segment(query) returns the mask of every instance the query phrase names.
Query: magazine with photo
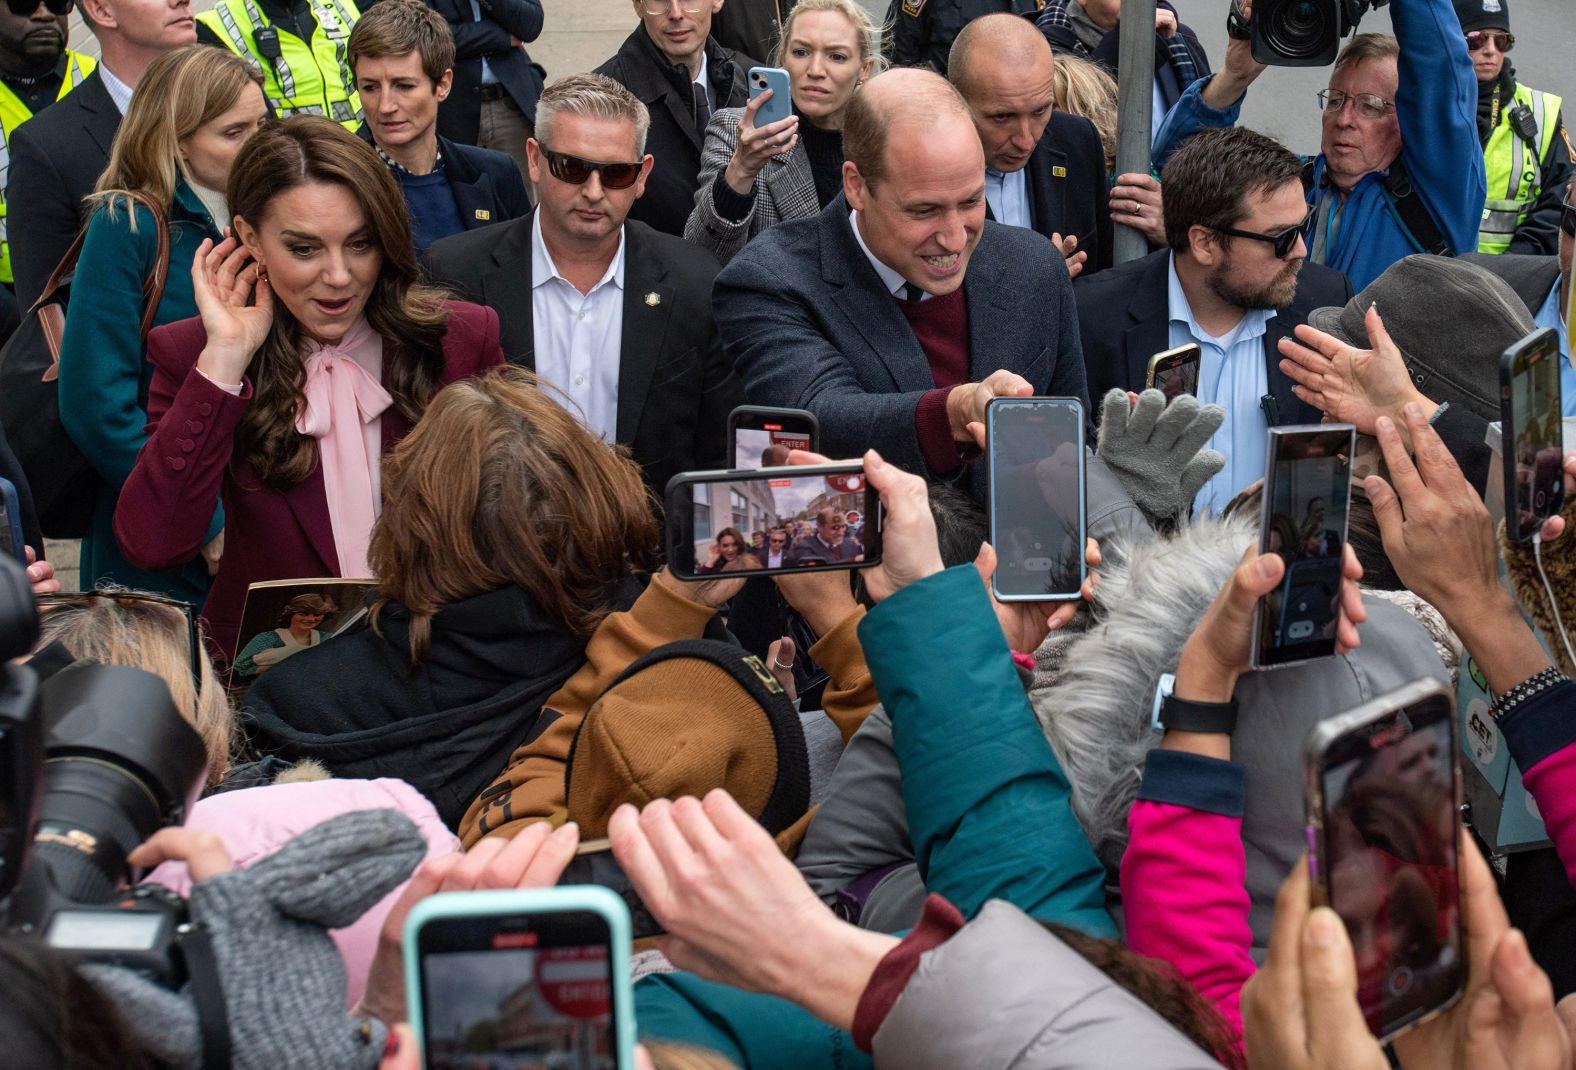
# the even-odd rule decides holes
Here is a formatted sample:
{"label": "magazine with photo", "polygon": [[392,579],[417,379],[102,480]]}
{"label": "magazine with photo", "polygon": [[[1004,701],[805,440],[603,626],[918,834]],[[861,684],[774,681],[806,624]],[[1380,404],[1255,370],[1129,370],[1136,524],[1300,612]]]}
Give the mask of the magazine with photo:
{"label": "magazine with photo", "polygon": [[258,677],[291,656],[317,646],[356,627],[366,617],[376,584],[372,579],[307,578],[253,583],[247,590],[237,648],[230,664],[231,690],[242,691]]}

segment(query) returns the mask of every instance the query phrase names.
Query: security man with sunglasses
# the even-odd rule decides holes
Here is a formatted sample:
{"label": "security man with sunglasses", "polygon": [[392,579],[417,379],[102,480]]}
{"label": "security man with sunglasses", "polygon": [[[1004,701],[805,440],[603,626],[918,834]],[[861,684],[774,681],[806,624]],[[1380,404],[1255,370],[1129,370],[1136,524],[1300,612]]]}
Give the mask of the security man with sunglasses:
{"label": "security man with sunglasses", "polygon": [[1516,41],[1510,30],[1509,0],[1454,0],[1478,81],[1477,128],[1485,156],[1488,193],[1478,237],[1478,251],[1485,253],[1553,254],[1557,251],[1559,218],[1563,193],[1572,175],[1571,147],[1563,123],[1561,97],[1520,85],[1507,55]]}
{"label": "security man with sunglasses", "polygon": [[[74,89],[97,66],[94,58],[67,50],[68,20],[74,0],[10,0],[0,14],[0,189],[4,188],[10,164],[10,142],[18,127]],[[0,198],[0,282],[10,289],[14,282],[6,230],[6,206]]]}
{"label": "security man with sunglasses", "polygon": [[538,190],[538,208],[530,215],[437,240],[422,257],[432,280],[498,312],[505,357],[551,382],[572,412],[605,441],[627,446],[659,498],[671,476],[685,470],[727,467],[726,417],[743,400],[741,387],[723,353],[714,324],[710,292],[720,263],[709,253],[629,217],[632,206],[645,194],[654,159],[645,149],[650,116],[640,99],[608,76],[579,73],[548,86],[537,103],[536,136],[525,143],[530,175]]}

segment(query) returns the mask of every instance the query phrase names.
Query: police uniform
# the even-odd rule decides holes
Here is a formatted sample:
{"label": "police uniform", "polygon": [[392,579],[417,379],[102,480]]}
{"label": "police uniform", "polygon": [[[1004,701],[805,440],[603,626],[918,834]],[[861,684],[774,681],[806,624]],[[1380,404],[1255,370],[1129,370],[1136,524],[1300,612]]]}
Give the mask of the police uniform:
{"label": "police uniform", "polygon": [[281,119],[300,114],[324,115],[354,131],[362,124],[362,109],[347,60],[348,38],[360,12],[354,0],[304,0],[285,10],[262,0],[222,0],[212,9],[196,16],[200,40],[222,45],[251,63],[263,74],[265,99],[272,114]]}
{"label": "police uniform", "polygon": [[[3,197],[9,169],[10,142],[17,128],[34,116],[35,112],[9,84],[0,79],[0,283],[10,286],[14,282],[7,231],[7,211]],[[60,74],[59,90],[51,95],[58,102],[96,68],[94,58],[66,50],[59,61],[65,68],[56,67]]]}
{"label": "police uniform", "polygon": [[[1507,57],[1498,79],[1479,83],[1478,130],[1485,157],[1487,192],[1478,239],[1478,252],[1552,255],[1558,252],[1560,212],[1572,172],[1572,151],[1563,123],[1561,97],[1519,85]],[[1488,29],[1509,31],[1508,0],[1455,0],[1455,8],[1464,32]]]}
{"label": "police uniform", "polygon": [[1007,12],[1034,19],[1045,6],[1047,0],[891,0],[885,23],[892,27],[888,42],[889,59],[894,66],[927,65],[945,77],[947,73],[949,51],[957,36],[968,22],[983,15]]}

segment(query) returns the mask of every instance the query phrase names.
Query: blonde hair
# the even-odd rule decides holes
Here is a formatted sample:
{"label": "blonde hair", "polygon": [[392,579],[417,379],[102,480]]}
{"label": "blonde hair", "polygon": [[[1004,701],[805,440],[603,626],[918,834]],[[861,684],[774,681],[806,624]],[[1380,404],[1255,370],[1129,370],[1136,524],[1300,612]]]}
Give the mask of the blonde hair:
{"label": "blonde hair", "polygon": [[102,664],[128,666],[150,672],[164,681],[181,716],[198,732],[208,753],[209,785],[215,784],[228,772],[235,716],[206,651],[200,651],[201,686],[192,678],[191,631],[184,613],[166,602],[145,600],[142,592],[108,584],[81,596],[63,596],[42,602],[39,647],[58,641],[74,659],[86,659]]}
{"label": "blonde hair", "polygon": [[1376,33],[1362,33],[1354,36],[1340,52],[1331,72],[1332,77],[1344,69],[1364,62],[1386,60],[1399,60],[1400,48],[1398,40],[1392,35]]}
{"label": "blonde hair", "polygon": [[1105,69],[1093,61],[1066,53],[1056,55],[1054,65],[1055,105],[1058,110],[1090,119],[1098,132],[1104,152],[1107,170],[1112,171],[1115,165],[1117,137],[1117,83]]}
{"label": "blonde hair", "polygon": [[858,39],[861,65],[873,63],[868,78],[880,73],[890,64],[882,52],[881,44],[886,26],[875,21],[867,9],[855,0],[799,0],[781,26],[777,42],[772,53],[771,62],[778,67],[783,67],[785,52],[794,22],[802,14],[813,12],[832,12],[842,15],[854,28]]}
{"label": "blonde hair", "polygon": [[[130,211],[129,193],[141,192],[165,207],[173,203],[177,175],[192,180],[180,157],[179,143],[234,106],[248,83],[262,87],[262,75],[244,60],[225,49],[194,43],[157,57],[144,74],[112,144],[109,160],[89,199],[90,205],[104,204],[111,212],[119,201]],[[223,228],[230,220],[214,220],[216,226]]]}
{"label": "blonde hair", "polygon": [[683,1044],[651,1042],[644,1045],[649,1056],[654,1070],[738,1070],[735,1064],[721,1055],[708,1049]]}

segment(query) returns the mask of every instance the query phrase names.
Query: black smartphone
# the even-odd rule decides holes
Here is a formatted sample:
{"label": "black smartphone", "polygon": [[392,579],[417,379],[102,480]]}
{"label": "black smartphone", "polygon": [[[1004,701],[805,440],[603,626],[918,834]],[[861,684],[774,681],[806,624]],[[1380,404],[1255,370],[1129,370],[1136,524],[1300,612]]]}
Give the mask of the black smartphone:
{"label": "black smartphone", "polygon": [[26,565],[23,529],[21,525],[21,511],[18,493],[14,484],[7,479],[0,477],[0,552]]}
{"label": "black smartphone", "polygon": [[1195,342],[1156,354],[1147,363],[1146,388],[1161,389],[1168,402],[1181,394],[1198,395],[1201,360],[1201,349]]}
{"label": "black smartphone", "polygon": [[741,577],[799,571],[863,568],[881,561],[881,514],[878,494],[868,485],[861,461],[845,463],[721,471],[680,473],[670,480],[666,489],[669,566],[680,579],[697,579],[721,573]]}
{"label": "black smartphone", "polygon": [[733,469],[745,469],[785,466],[788,462],[788,451],[795,449],[813,451],[817,449],[819,427],[817,418],[807,410],[758,406],[739,406],[730,413],[728,425],[729,447]]}
{"label": "black smartphone", "polygon": [[1542,329],[1518,341],[1502,354],[1500,372],[1502,449],[1505,478],[1506,525],[1508,537],[1517,541],[1529,541],[1547,519],[1560,514],[1564,499],[1562,453],[1563,421],[1558,333],[1553,329]]}
{"label": "black smartphone", "polygon": [[1314,904],[1331,906],[1344,920],[1356,956],[1359,1004],[1372,1033],[1383,1042],[1451,1006],[1461,996],[1466,980],[1459,879],[1461,784],[1452,694],[1432,680],[1421,680],[1317,725],[1306,739],[1304,765],[1310,852],[1309,868]]}
{"label": "black smartphone", "polygon": [[1084,409],[1076,398],[994,398],[986,408],[990,539],[998,559],[991,585],[998,601],[1070,600],[1078,597],[1086,572],[1085,447]]}
{"label": "black smartphone", "polygon": [[1251,665],[1257,669],[1283,666],[1334,654],[1350,493],[1351,464],[1355,449],[1355,429],[1352,425],[1326,424],[1269,429],[1267,469],[1262,494],[1260,553],[1281,555],[1287,567],[1281,584],[1261,599],[1257,607]]}
{"label": "black smartphone", "polygon": [[582,841],[558,882],[559,885],[597,885],[608,889],[620,898],[628,909],[631,920],[631,937],[637,940],[665,934],[665,929],[646,907],[621,865],[614,856],[608,838]]}

